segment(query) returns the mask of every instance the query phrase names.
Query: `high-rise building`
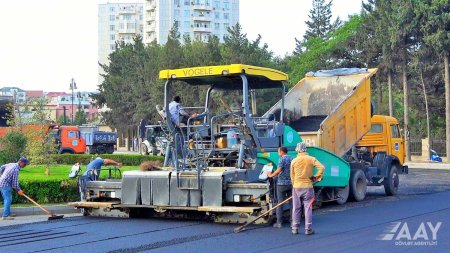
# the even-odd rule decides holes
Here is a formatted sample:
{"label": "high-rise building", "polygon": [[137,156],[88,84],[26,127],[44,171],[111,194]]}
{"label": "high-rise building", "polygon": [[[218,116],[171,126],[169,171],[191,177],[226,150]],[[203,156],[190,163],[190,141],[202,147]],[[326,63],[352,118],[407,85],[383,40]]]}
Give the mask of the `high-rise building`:
{"label": "high-rise building", "polygon": [[[138,35],[143,36],[144,14],[144,5],[141,3],[108,3],[104,4],[99,4],[98,17],[98,61],[103,64],[108,64],[108,55],[116,49],[116,41],[123,41],[127,43],[132,43],[135,36]],[[99,84],[104,79],[99,75]],[[103,73],[103,71],[99,66],[99,73]]]}
{"label": "high-rise building", "polygon": [[145,43],[150,43],[155,40],[160,44],[164,44],[167,40],[170,30],[176,23],[181,36],[188,35],[194,40],[208,41],[209,36],[216,35],[222,42],[224,36],[228,34],[227,29],[230,26],[234,26],[239,20],[239,0],[145,0],[144,7],[144,17],[145,17],[143,38]]}

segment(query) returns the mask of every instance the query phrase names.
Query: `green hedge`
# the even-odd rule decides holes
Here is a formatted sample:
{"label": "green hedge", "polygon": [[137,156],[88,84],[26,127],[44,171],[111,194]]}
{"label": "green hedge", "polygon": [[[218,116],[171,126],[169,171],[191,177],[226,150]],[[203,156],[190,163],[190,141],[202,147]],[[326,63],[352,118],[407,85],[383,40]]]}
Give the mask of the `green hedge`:
{"label": "green hedge", "polygon": [[[77,187],[77,179],[67,180],[50,180],[35,181],[21,180],[20,183],[21,187],[27,195],[36,201],[41,204],[50,203],[56,203],[76,201],[80,199]],[[19,196],[14,190],[13,197],[13,204],[22,203],[29,203],[29,201],[24,197]]]}
{"label": "green hedge", "polygon": [[[125,166],[138,166],[144,161],[163,161],[165,157],[159,156],[149,156],[129,154],[104,154],[98,156],[106,159],[111,159],[115,161],[120,162]],[[95,155],[85,154],[56,154],[52,155],[54,160],[58,164],[74,164],[79,161],[81,164],[85,165],[97,157],[99,157]]]}

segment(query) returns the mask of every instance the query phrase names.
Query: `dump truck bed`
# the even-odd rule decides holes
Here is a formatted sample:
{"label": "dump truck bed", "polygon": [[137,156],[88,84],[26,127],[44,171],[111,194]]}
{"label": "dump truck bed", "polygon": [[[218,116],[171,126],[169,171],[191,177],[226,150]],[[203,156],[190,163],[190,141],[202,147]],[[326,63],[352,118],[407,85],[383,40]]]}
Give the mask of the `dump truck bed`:
{"label": "dump truck bed", "polygon": [[[376,73],[377,69],[357,69],[353,72],[345,69],[347,71],[322,72],[307,76],[296,84],[286,95],[285,104],[285,112],[284,121],[301,135],[301,138],[311,146],[317,146],[325,149],[339,156],[343,155],[368,132],[371,126],[371,101],[370,78]],[[280,106],[279,102],[265,114],[273,113],[277,117],[277,113]]]}

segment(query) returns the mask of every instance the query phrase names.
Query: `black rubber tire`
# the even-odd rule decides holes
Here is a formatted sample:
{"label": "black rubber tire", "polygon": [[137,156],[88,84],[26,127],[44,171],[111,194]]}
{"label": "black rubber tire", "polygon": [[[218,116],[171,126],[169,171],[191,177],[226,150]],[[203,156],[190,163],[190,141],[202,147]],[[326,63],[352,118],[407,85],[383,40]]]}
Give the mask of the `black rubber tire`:
{"label": "black rubber tire", "polygon": [[109,146],[108,148],[107,146],[107,153],[109,154],[113,154],[114,152],[114,147],[113,146]]}
{"label": "black rubber tire", "polygon": [[151,155],[155,156],[158,155],[158,151],[156,147],[152,147],[152,150]]}
{"label": "black rubber tire", "polygon": [[397,194],[399,186],[399,177],[398,170],[396,165],[391,165],[389,172],[387,179],[386,177],[383,183],[384,184],[385,194],[388,196],[392,196]]}
{"label": "black rubber tire", "polygon": [[148,149],[146,145],[145,144],[141,144],[140,154],[143,155],[148,155],[149,153],[148,154]]}
{"label": "black rubber tire", "polygon": [[366,195],[367,189],[367,180],[363,171],[359,169],[358,170],[354,170],[351,172],[350,181],[349,186],[350,184],[350,199],[351,199],[358,202],[364,200]]}
{"label": "black rubber tire", "polygon": [[97,152],[95,153],[100,154],[105,154],[106,152],[106,150],[104,146],[98,146],[97,148]]}
{"label": "black rubber tire", "polygon": [[347,187],[341,188],[336,188],[336,192],[338,199],[336,201],[337,204],[342,205],[346,203],[348,199],[350,190],[349,187],[349,185],[345,186]]}

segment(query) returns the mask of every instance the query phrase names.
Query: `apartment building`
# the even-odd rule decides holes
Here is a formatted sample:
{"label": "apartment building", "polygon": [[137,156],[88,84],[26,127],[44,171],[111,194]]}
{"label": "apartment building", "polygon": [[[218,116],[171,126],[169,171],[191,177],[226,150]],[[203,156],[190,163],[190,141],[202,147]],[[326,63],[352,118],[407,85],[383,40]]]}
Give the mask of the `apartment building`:
{"label": "apartment building", "polygon": [[164,44],[167,40],[170,31],[174,24],[177,25],[181,36],[189,35],[191,39],[207,41],[209,36],[216,35],[223,43],[223,37],[228,34],[227,28],[236,24],[239,20],[239,0],[145,0],[144,5],[144,42],[148,44],[155,40],[160,44]]}
{"label": "apartment building", "polygon": [[[133,37],[137,35],[143,36],[144,22],[144,7],[143,3],[107,3],[105,4],[99,4],[98,15],[98,61],[103,64],[107,64],[109,62],[108,57],[116,48],[116,41],[123,41],[126,43],[133,43]],[[99,75],[99,84],[102,82],[103,78]],[[99,73],[103,73],[102,69],[99,66]]]}

